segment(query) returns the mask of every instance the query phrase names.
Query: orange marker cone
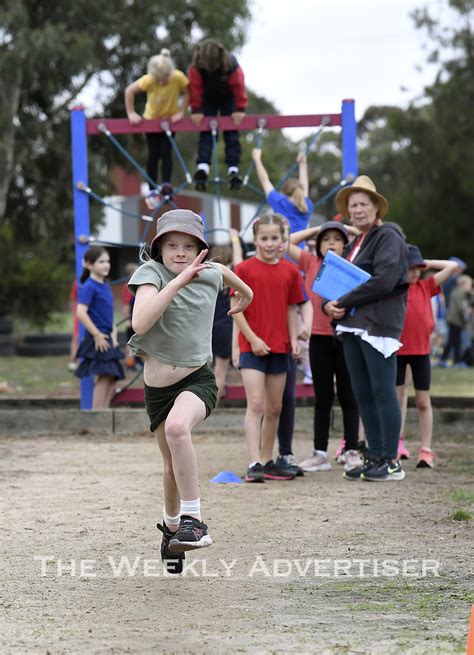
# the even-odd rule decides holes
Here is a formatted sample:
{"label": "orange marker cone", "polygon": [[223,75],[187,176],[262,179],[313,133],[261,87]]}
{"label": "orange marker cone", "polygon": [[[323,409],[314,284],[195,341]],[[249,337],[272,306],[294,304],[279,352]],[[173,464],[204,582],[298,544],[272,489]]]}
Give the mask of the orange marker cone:
{"label": "orange marker cone", "polygon": [[472,605],[471,608],[470,622],[469,626],[467,642],[466,647],[466,655],[474,655],[474,605]]}

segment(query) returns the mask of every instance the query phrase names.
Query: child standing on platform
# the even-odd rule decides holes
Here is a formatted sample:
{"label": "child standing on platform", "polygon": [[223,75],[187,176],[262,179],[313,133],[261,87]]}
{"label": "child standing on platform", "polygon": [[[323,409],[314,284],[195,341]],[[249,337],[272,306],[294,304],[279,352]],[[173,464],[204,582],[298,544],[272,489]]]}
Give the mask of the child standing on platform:
{"label": "child standing on platform", "polygon": [[[314,412],[314,449],[312,455],[300,463],[302,470],[309,472],[326,471],[331,469],[327,452],[329,439],[330,418],[334,399],[334,376],[336,380],[337,395],[342,411],[346,446],[344,470],[349,470],[362,464],[362,459],[357,449],[358,439],[359,418],[356,400],[353,394],[348,371],[346,366],[341,342],[335,337],[330,318],[322,310],[322,298],[311,290],[325,255],[330,250],[341,256],[348,241],[348,230],[342,223],[332,221],[319,226],[301,231],[290,235],[289,255],[297,262],[300,269],[304,272],[306,289],[313,304],[313,322],[310,343],[310,359],[315,399]],[[299,248],[295,244],[310,238],[316,234],[316,255]]]}
{"label": "child standing on platform", "polygon": [[[284,237],[284,219],[277,214],[269,213],[263,215],[254,222],[253,231],[256,255],[238,265],[235,272],[254,291],[254,301],[244,313],[236,314],[234,319],[239,329],[240,368],[247,399],[247,406],[245,418],[245,432],[249,463],[246,478],[246,482],[262,482],[266,479],[289,480],[294,479],[294,474],[279,468],[273,460],[273,451],[288,367],[288,353],[297,358],[299,354],[296,315],[296,305],[305,301],[298,271],[291,263],[281,258],[281,248]],[[232,297],[231,306],[237,305],[237,300]]]}
{"label": "child standing on platform", "polygon": [[[431,449],[433,421],[430,393],[431,371],[430,354],[431,348],[430,339],[435,325],[431,301],[432,297],[440,293],[440,286],[456,271],[457,263],[449,260],[424,260],[418,246],[408,245],[409,286],[405,322],[400,340],[403,345],[397,352],[397,393],[402,410],[402,422],[401,433],[403,434],[406,417],[406,397],[408,392],[406,380],[406,368],[410,366],[415,390],[415,401],[419,416],[420,434],[421,445],[416,464],[417,468],[433,468],[434,453]],[[427,268],[437,270],[436,274],[420,280],[422,270]],[[401,435],[400,442],[404,441]]]}
{"label": "child standing on platform", "polygon": [[129,288],[136,296],[132,320],[135,333],[130,342],[133,352],[144,358],[144,382],[146,410],[150,420],[150,430],[155,433],[164,462],[164,520],[156,526],[163,533],[161,556],[169,573],[182,572],[185,551],[212,545],[207,527],[201,519],[197,462],[191,435],[193,428],[209,416],[215,405],[217,392],[214,374],[208,365],[212,358],[211,339],[214,308],[217,295],[224,283],[237,291],[237,300],[230,314],[244,311],[252,300],[252,290],[222,264],[206,262],[208,247],[204,237],[204,226],[201,217],[191,211],[178,209],[164,213],[157,222],[157,233],[151,244],[151,259],[143,264],[130,279]]}
{"label": "child standing on platform", "polygon": [[[234,56],[227,51],[222,44],[208,37],[196,45],[188,72],[190,87],[191,120],[198,127],[205,116],[231,116],[237,127],[244,118],[248,102],[243,72]],[[239,174],[239,167],[241,156],[241,147],[238,130],[224,131],[225,159],[228,169],[229,188],[236,191],[242,187],[242,179]],[[213,146],[211,131],[200,132],[197,160],[197,169],[194,175],[196,191],[206,191]]]}
{"label": "child standing on platform", "polygon": [[125,375],[120,361],[124,356],[118,346],[117,333],[114,323],[114,304],[111,286],[105,282],[110,272],[110,257],[107,251],[102,247],[94,246],[87,250],[84,256],[84,269],[80,279],[77,300],[77,317],[87,331],[80,344],[77,354],[81,361],[75,372],[76,376],[80,378],[95,376],[95,381],[93,395],[93,409],[104,409],[109,407],[114,391],[116,381],[124,379]]}
{"label": "child standing on platform", "polygon": [[[143,118],[149,120],[154,119],[168,120],[171,124],[181,120],[186,113],[189,104],[188,79],[184,73],[176,69],[168,49],[162,49],[159,55],[149,58],[147,74],[130,84],[125,91],[125,105],[128,118],[132,125],[139,124],[142,118],[135,110],[135,97],[138,93],[145,92],[147,97]],[[172,170],[172,145],[165,132],[154,132],[145,134],[148,148],[147,174],[150,179],[156,182],[158,178],[158,167],[160,160],[162,177],[161,192],[162,196],[170,196],[173,191],[171,184]],[[156,189],[150,185],[150,192],[146,199],[146,204],[150,210],[154,209],[159,202],[159,195]],[[180,108],[179,104],[182,96],[182,103]]]}
{"label": "child standing on platform", "polygon": [[255,148],[252,152],[252,157],[255,163],[255,169],[259,180],[268,202],[274,212],[280,213],[288,219],[291,232],[300,231],[308,227],[309,219],[314,207],[308,196],[309,190],[307,163],[306,155],[303,153],[299,153],[297,160],[299,164],[299,178],[290,178],[283,184],[282,193],[276,191],[262,162],[262,153],[261,149]]}

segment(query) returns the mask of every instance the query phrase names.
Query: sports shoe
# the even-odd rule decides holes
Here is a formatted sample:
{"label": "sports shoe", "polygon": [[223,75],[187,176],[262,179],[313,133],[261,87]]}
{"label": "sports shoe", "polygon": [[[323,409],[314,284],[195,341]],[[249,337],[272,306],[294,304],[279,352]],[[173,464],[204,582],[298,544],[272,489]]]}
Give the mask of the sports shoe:
{"label": "sports shoe", "polygon": [[145,198],[145,203],[148,209],[151,210],[155,209],[160,202],[160,196],[158,191],[154,189],[152,189]]}
{"label": "sports shoe", "polygon": [[405,474],[398,460],[394,464],[390,460],[384,459],[379,462],[379,463],[368,470],[361,475],[361,479],[368,481],[400,481],[405,478]]}
{"label": "sports shoe", "polygon": [[197,169],[194,174],[195,190],[205,192],[207,188],[208,175],[205,170],[201,169]]}
{"label": "sports shoe", "polygon": [[417,459],[416,468],[434,468],[434,461],[433,461],[436,456],[436,454],[430,449],[425,448],[421,448],[418,455]]}
{"label": "sports shoe", "polygon": [[361,467],[363,464],[363,459],[361,455],[358,450],[346,450],[345,453],[345,457],[344,470],[349,471],[355,468]]}
{"label": "sports shoe", "polygon": [[239,174],[235,172],[231,172],[228,177],[229,185],[229,189],[234,190],[236,191],[241,189],[243,181]]}
{"label": "sports shoe", "polygon": [[308,472],[327,471],[331,469],[331,465],[329,461],[327,456],[323,456],[315,451],[313,451],[313,455],[299,463],[302,470]]}
{"label": "sports shoe", "polygon": [[308,386],[312,385],[313,383],[313,379],[312,375],[308,374],[305,374],[303,380],[303,385]]}
{"label": "sports shoe", "polygon": [[269,460],[263,467],[264,477],[266,479],[272,480],[287,481],[291,480],[295,478],[295,474],[290,472],[286,469],[279,467],[273,460]]}
{"label": "sports shoe", "polygon": [[304,473],[302,469],[299,465],[297,458],[291,453],[287,455],[278,456],[276,460],[276,465],[280,468],[285,469],[296,476],[304,476]]}
{"label": "sports shoe", "polygon": [[263,483],[264,481],[264,469],[262,463],[257,463],[248,468],[245,478],[245,482],[254,483],[252,482]]}
{"label": "sports shoe", "polygon": [[161,186],[160,192],[163,197],[171,197],[173,193],[173,188],[171,184],[167,182],[164,182]]}
{"label": "sports shoe", "polygon": [[339,463],[344,464],[345,460],[345,448],[346,444],[344,436],[341,440],[339,447],[336,452],[335,455],[335,460]]}
{"label": "sports shoe", "polygon": [[343,476],[346,479],[351,481],[363,479],[362,476],[374,467],[378,465],[378,460],[373,459],[369,457],[366,457],[362,466],[346,471],[344,471]]}
{"label": "sports shoe", "polygon": [[182,514],[179,527],[169,541],[169,550],[173,553],[182,553],[185,551],[201,548],[212,545],[212,539],[208,533],[207,526],[196,518]]}
{"label": "sports shoe", "polygon": [[161,558],[165,566],[167,572],[171,574],[180,574],[183,569],[183,563],[185,559],[185,554],[181,553],[177,554],[173,553],[169,550],[169,542],[172,537],[174,537],[174,534],[163,521],[163,526],[158,522],[156,526],[161,533],[162,531],[161,554]]}
{"label": "sports shoe", "polygon": [[397,455],[398,459],[410,459],[410,453],[406,447],[405,445],[403,436],[400,436],[398,447],[398,453]]}

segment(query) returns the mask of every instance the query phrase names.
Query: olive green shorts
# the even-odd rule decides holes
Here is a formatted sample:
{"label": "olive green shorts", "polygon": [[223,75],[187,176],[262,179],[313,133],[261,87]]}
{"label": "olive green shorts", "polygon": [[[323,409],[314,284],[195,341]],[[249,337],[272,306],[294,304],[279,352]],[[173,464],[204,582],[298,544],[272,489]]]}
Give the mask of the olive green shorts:
{"label": "olive green shorts", "polygon": [[152,387],[144,384],[145,405],[148,416],[150,420],[150,431],[154,432],[157,428],[167,417],[171,410],[178,395],[184,391],[188,391],[193,393],[204,402],[206,409],[206,419],[210,414],[216,405],[217,397],[217,388],[214,373],[206,363],[200,368],[176,383],[165,387]]}

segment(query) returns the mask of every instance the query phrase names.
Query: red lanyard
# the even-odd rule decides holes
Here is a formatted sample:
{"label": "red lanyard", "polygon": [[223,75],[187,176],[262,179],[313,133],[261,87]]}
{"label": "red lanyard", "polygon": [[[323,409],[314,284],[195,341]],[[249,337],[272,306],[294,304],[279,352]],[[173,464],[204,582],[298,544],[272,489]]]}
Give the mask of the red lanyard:
{"label": "red lanyard", "polygon": [[364,235],[362,234],[357,237],[357,238],[354,243],[353,249],[351,251],[348,258],[348,261],[352,262],[355,258],[360,250]]}

